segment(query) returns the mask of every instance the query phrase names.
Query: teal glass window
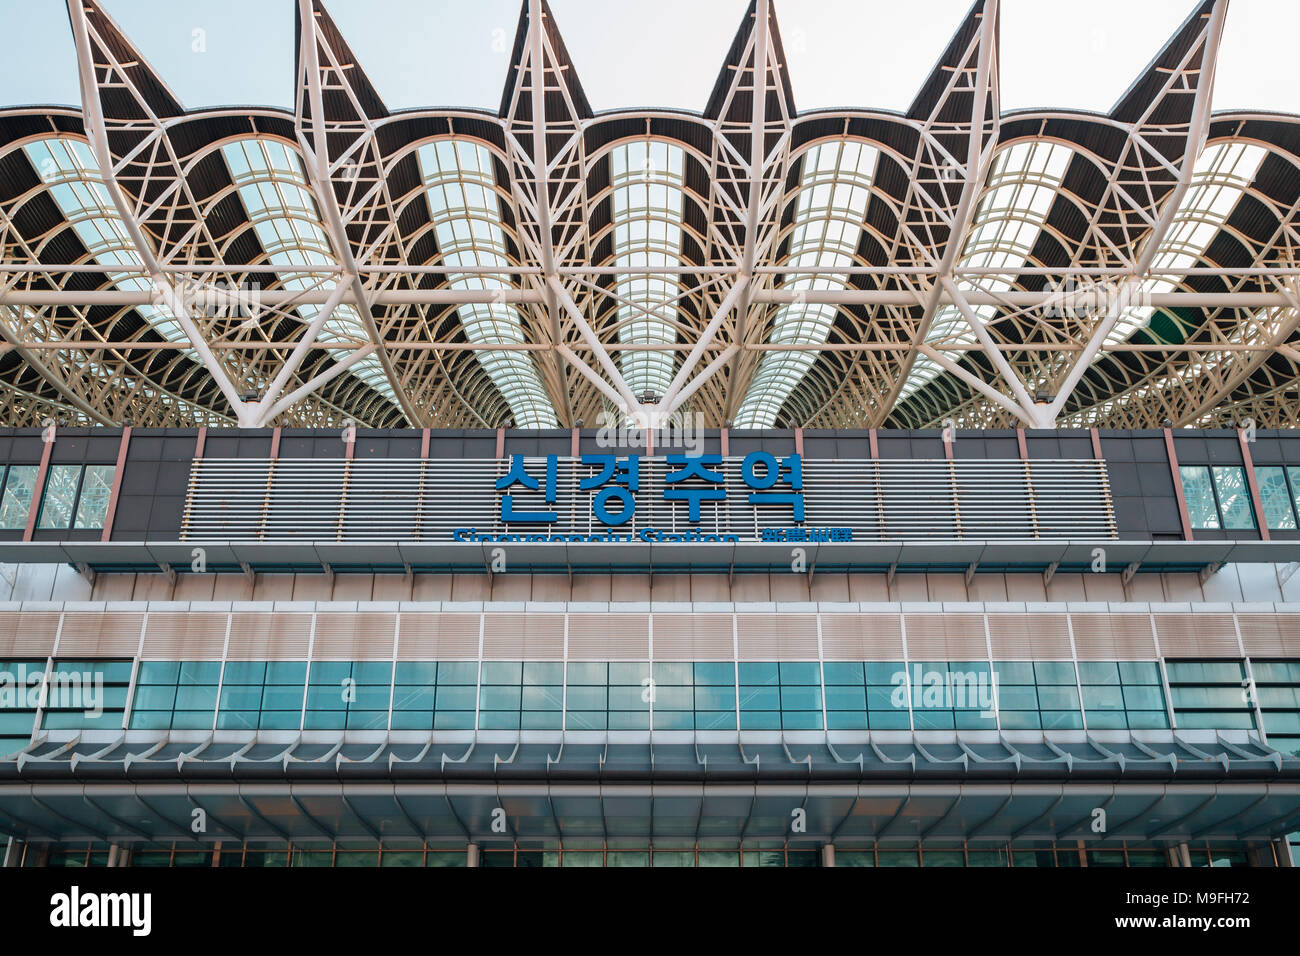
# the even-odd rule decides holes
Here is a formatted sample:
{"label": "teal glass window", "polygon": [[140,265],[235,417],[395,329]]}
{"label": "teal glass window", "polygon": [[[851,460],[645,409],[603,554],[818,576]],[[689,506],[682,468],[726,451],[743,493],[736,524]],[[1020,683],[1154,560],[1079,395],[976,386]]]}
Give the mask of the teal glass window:
{"label": "teal glass window", "polygon": [[1074,662],[1069,661],[1000,661],[995,664],[997,695],[1001,728],[1005,730],[1039,729],[1046,730],[1081,729],[1084,724]]}
{"label": "teal glass window", "polygon": [[30,511],[38,469],[37,465],[9,465],[5,471],[3,493],[0,497],[0,530],[24,530]]}
{"label": "teal glass window", "polygon": [[560,729],[562,722],[563,690],[563,662],[483,661],[479,694],[479,729],[494,730],[543,729]]}
{"label": "teal glass window", "polygon": [[104,527],[115,469],[113,465],[90,465],[56,464],[49,467],[37,527],[44,530],[65,529],[96,529]]}
{"label": "teal glass window", "polygon": [[742,662],[738,664],[739,682],[740,730],[823,730],[821,669],[818,662]]}
{"label": "teal glass window", "polygon": [[117,730],[122,729],[132,668],[131,660],[55,660],[47,676],[47,690],[42,727],[46,729]]}
{"label": "teal glass window", "polygon": [[1252,660],[1250,668],[1256,683],[1256,691],[1266,734],[1270,745],[1281,752],[1300,757],[1300,661],[1286,661]]}
{"label": "teal glass window", "polygon": [[910,730],[910,686],[904,663],[900,661],[870,661],[863,664],[869,728],[873,730]]}
{"label": "teal glass window", "polygon": [[609,703],[608,662],[568,662],[566,671],[567,689],[567,710],[565,716],[565,729],[585,731],[607,729]]}
{"label": "teal glass window", "polygon": [[84,470],[73,525],[77,529],[98,529],[104,527],[114,477],[115,467],[111,465],[88,465]]}
{"label": "teal glass window", "polygon": [[1258,466],[1255,470],[1266,526],[1271,530],[1293,530],[1297,528],[1296,516],[1294,508],[1295,499],[1289,486],[1286,469],[1280,466]]}
{"label": "teal glass window", "polygon": [[227,661],[222,681],[217,724],[218,729],[298,730],[301,725],[304,687],[308,666],[302,661]]}
{"label": "teal glass window", "polygon": [[130,720],[131,729],[212,730],[214,723],[221,669],[221,661],[142,661],[139,666]]}
{"label": "teal glass window", "polygon": [[651,689],[649,683],[651,676],[649,663],[640,662],[610,662],[608,666],[609,681],[608,730],[648,730],[650,726]]}
{"label": "teal glass window", "polygon": [[1191,661],[1166,661],[1171,698],[1178,727],[1188,729],[1255,729],[1256,721],[1243,662],[1235,660]]}
{"label": "teal glass window", "polygon": [[1179,467],[1190,522],[1192,529],[1216,529],[1241,530],[1256,529],[1256,521],[1243,468],[1239,466],[1212,466],[1195,465]]}
{"label": "teal glass window", "polygon": [[1195,529],[1217,529],[1221,527],[1213,486],[1208,468],[1204,466],[1180,466],[1179,471],[1191,527]]}
{"label": "teal glass window", "polygon": [[0,755],[7,755],[20,750],[29,744],[33,733],[39,697],[39,690],[46,666],[46,660],[9,660],[0,664],[0,671],[7,675],[6,686],[0,696]]}
{"label": "teal glass window", "polygon": [[1232,530],[1253,529],[1257,526],[1243,467],[1238,466],[1213,466],[1211,470],[1224,528]]}
{"label": "teal glass window", "polygon": [[57,464],[50,466],[47,476],[37,528],[46,529],[65,529],[70,526],[82,468],[78,465]]}
{"label": "teal glass window", "polygon": [[392,661],[312,661],[307,683],[306,709],[303,724],[304,730],[387,730],[391,686],[394,675]]}
{"label": "teal glass window", "polygon": [[1090,730],[1125,729],[1162,729],[1168,727],[1168,715],[1157,662],[1079,661],[1078,670],[1087,725]]}

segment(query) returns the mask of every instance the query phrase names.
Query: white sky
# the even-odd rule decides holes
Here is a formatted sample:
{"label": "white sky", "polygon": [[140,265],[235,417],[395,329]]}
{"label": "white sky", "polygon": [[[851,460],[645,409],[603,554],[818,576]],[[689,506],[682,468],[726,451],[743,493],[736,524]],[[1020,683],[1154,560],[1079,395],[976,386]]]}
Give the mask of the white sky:
{"label": "white sky", "polygon": [[[641,106],[702,109],[747,4],[744,0],[657,0],[652,5],[619,0],[551,0],[554,12],[592,105],[596,110]],[[1033,107],[1108,110],[1193,8],[1194,0],[1002,0],[1002,103],[1005,110]],[[775,0],[799,110],[842,105],[904,110],[970,5],[966,0]],[[497,107],[520,6],[519,0],[325,0],[389,107],[438,106]],[[290,106],[292,95],[293,0],[105,0],[106,7],[189,108],[237,103]],[[1295,79],[1295,38],[1300,35],[1300,3],[1295,0],[1231,0],[1217,77],[1214,109],[1258,109],[1300,113],[1300,83]],[[77,103],[75,55],[63,0],[0,0],[0,30],[7,52],[0,60],[0,104]],[[205,51],[193,50],[195,29],[204,30]]]}

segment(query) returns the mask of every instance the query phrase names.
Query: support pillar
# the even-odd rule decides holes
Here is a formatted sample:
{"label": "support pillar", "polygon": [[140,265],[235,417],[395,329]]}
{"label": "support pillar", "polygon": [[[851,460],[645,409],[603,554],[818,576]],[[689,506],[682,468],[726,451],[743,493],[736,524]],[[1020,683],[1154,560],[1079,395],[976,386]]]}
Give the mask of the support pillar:
{"label": "support pillar", "polygon": [[821,866],[827,868],[833,868],[835,865],[835,848],[833,844],[827,843],[821,847]]}
{"label": "support pillar", "polygon": [[23,845],[21,841],[11,836],[7,840],[4,853],[2,867],[19,867],[22,856]]}
{"label": "support pillar", "polygon": [[480,866],[480,848],[478,844],[472,843],[467,844],[466,859],[466,866],[472,868],[476,868]]}

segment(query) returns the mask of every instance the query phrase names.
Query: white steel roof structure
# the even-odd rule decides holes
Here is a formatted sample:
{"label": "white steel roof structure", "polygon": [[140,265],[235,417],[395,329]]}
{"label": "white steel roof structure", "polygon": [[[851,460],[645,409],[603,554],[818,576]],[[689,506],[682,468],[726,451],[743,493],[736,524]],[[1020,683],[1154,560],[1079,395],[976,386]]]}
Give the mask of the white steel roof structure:
{"label": "white steel roof structure", "polygon": [[702,113],[648,109],[593,112],[546,2],[524,0],[499,109],[388,110],[319,0],[298,0],[297,107],[186,110],[94,0],[68,0],[81,75],[82,107],[0,109],[0,416],[18,426],[53,419],[134,425],[568,427],[612,410],[651,421],[689,410],[711,427],[966,427],[1257,423],[1272,427],[1300,425],[1299,117],[1261,112],[1211,113],[1211,93],[1228,0],[1203,0],[1108,113],[999,108],[999,0],[975,2],[906,113],[859,108],[797,112],[772,0],[751,3]]}

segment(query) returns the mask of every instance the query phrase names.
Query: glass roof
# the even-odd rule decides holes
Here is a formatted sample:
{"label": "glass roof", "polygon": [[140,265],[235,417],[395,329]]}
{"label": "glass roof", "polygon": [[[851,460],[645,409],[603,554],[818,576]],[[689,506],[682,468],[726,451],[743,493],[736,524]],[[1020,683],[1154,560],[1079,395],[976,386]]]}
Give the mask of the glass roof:
{"label": "glass roof", "polygon": [[[1073,152],[1065,145],[1047,142],[1023,142],[1005,148],[995,157],[990,175],[957,266],[969,268],[1014,268],[1023,266],[1032,253]],[[972,344],[977,338],[956,305],[939,307],[926,337],[927,342],[945,341]],[[943,370],[936,362],[918,355],[900,392],[900,402],[935,379]],[[1013,275],[980,275],[978,283],[962,279],[955,284],[963,291],[1006,292],[1014,286],[1016,280]],[[973,313],[986,324],[998,316],[998,306],[972,306]]]}
{"label": "glass roof", "polygon": [[[71,225],[95,263],[106,266],[105,276],[118,291],[153,292],[152,282],[138,273],[114,272],[112,266],[136,266],[139,256],[101,179],[97,164],[88,145],[83,141],[56,137],[30,142],[23,147],[27,157],[48,187],[48,191],[63,216]],[[183,407],[201,419],[226,420],[223,416],[174,396],[132,376],[127,366],[105,364],[102,353],[96,351],[77,355],[77,361],[93,365],[97,373],[106,378],[118,378],[125,388],[152,402],[166,406]],[[188,343],[188,338],[172,312],[164,306],[148,304],[135,306],[135,311],[167,341]],[[45,338],[56,338],[57,332],[47,328]],[[194,351],[186,347],[184,353],[197,361]]]}
{"label": "glass roof", "polygon": [[[476,267],[510,267],[490,154],[486,147],[469,141],[443,140],[419,147],[417,152],[442,265]],[[509,405],[517,428],[556,428],[556,414],[529,353],[523,351],[489,350],[475,352],[477,359]],[[467,339],[474,343],[523,344],[527,340],[516,307],[503,303],[462,304],[458,311]],[[446,288],[457,290],[505,290],[512,287],[507,277],[451,273],[447,276]]]}
{"label": "glass roof", "polygon": [[[865,219],[878,150],[859,141],[828,142],[811,148],[803,157],[788,257],[783,264],[791,267],[781,286],[784,290],[832,291],[846,288],[845,278],[817,273],[817,268],[852,267]],[[784,402],[817,359],[817,351],[766,351],[733,422],[738,429],[772,427]],[[777,344],[820,344],[826,342],[838,312],[835,305],[799,302],[781,306],[775,313],[769,342]]]}
{"label": "glass roof", "polygon": [[[271,264],[303,267],[302,273],[279,273],[279,284],[288,291],[310,290],[332,280],[328,272],[312,271],[339,265],[324,230],[297,153],[276,140],[248,139],[223,146],[223,155],[259,241]],[[356,306],[343,302],[336,307],[316,338],[320,342],[341,342],[370,341]],[[395,404],[397,400],[380,361],[371,355],[353,364],[348,371]],[[298,305],[295,310],[308,325],[320,315],[322,305]],[[340,361],[347,357],[346,351],[330,350],[331,359]]]}
{"label": "glass roof", "polygon": [[[673,268],[680,267],[684,196],[684,151],[680,146],[658,141],[639,141],[616,147],[610,154],[614,259],[613,266]],[[621,303],[617,306],[619,343],[644,344],[667,344],[676,342],[677,333],[671,317],[675,317],[680,284],[671,274],[654,276],[629,274],[616,276],[613,293],[633,304]],[[620,371],[635,396],[647,391],[664,396],[675,373],[676,359],[672,351],[625,351],[619,356]]]}
{"label": "glass roof", "polygon": [[[1206,148],[1198,159],[1189,188],[1152,263],[1153,270],[1180,269],[1196,266],[1255,176],[1267,152],[1263,147],[1245,143],[1221,143]],[[1156,309],[1150,306],[1136,306],[1126,310],[1107,338],[1107,344],[1125,341],[1138,329],[1147,326]],[[1141,288],[1142,295],[1176,290],[1179,283],[1175,278],[1156,277],[1145,280]]]}

